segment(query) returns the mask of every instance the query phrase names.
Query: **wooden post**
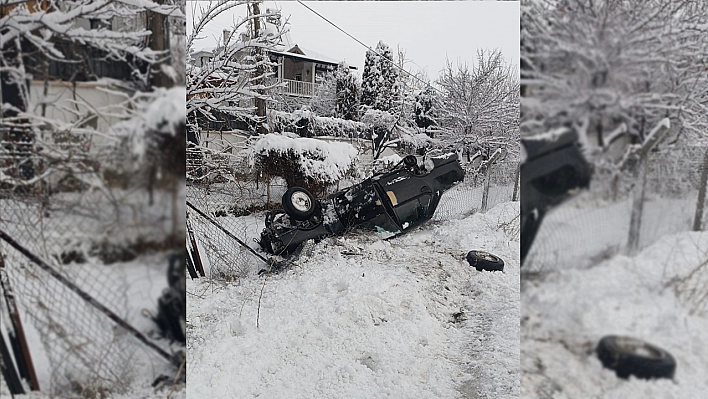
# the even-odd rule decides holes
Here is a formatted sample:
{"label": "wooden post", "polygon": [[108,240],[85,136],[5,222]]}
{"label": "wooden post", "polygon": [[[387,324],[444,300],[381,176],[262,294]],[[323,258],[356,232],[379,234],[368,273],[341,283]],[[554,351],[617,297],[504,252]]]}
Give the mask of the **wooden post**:
{"label": "wooden post", "polygon": [[[153,50],[162,52],[169,50],[167,47],[167,16],[158,12],[148,11],[148,27],[151,32],[149,46]],[[160,70],[158,65],[157,70],[153,70],[153,74],[151,83],[153,87],[162,87],[169,88],[174,86],[174,82]],[[156,3],[160,4],[164,4],[165,0],[156,0]]]}
{"label": "wooden post", "polygon": [[[0,285],[3,290],[11,320],[16,336],[17,342],[20,348],[21,354],[23,358],[22,362],[16,359],[20,373],[20,375],[26,375],[30,385],[31,390],[36,391],[40,390],[30,351],[27,342],[13,290],[8,279],[6,279],[6,272],[4,258],[0,251]],[[23,363],[24,368],[19,365]]]}
{"label": "wooden post", "polygon": [[697,203],[693,226],[693,231],[698,231],[702,230],[702,222],[704,211],[706,196],[706,192],[708,184],[708,148],[705,154],[703,163]]}

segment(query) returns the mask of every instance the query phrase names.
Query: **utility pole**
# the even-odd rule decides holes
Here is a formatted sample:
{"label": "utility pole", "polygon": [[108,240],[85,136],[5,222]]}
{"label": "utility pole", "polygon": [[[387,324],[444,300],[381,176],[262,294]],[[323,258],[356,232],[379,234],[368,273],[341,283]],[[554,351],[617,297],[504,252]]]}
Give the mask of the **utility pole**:
{"label": "utility pole", "polygon": [[[161,13],[151,11],[147,11],[148,21],[148,27],[151,32],[151,35],[149,41],[149,47],[153,50],[163,52],[168,51],[168,31],[167,16]],[[174,86],[174,82],[162,72],[157,64],[158,69],[153,71],[151,82],[153,87],[160,87],[169,88]],[[164,4],[165,0],[156,0],[156,3],[160,4]],[[166,62],[165,60],[160,63]]]}
{"label": "utility pole", "polygon": [[[267,132],[264,126],[264,123],[266,115],[266,103],[263,98],[255,97],[256,114],[258,118],[257,127],[257,134],[266,134]],[[257,85],[262,86],[264,85],[264,81],[265,69],[262,63],[265,57],[263,48],[255,48],[256,55],[255,60],[258,65],[254,73],[255,81]],[[253,35],[252,39],[259,37],[260,27],[260,17],[259,2],[252,3],[253,11],[252,15],[254,18],[252,19],[253,25]],[[265,91],[262,87],[255,91],[261,96],[265,96]]]}

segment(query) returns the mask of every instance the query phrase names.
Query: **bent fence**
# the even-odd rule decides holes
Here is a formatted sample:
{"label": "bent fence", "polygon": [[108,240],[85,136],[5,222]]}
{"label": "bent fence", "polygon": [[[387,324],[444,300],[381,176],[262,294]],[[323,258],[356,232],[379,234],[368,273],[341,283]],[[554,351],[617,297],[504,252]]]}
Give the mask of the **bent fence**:
{"label": "bent fence", "polygon": [[[42,142],[31,134],[27,134],[21,144],[7,133],[0,140],[0,268],[4,301],[12,299],[25,321],[24,330],[35,373],[30,379],[32,387],[59,397],[107,397],[127,390],[142,371],[137,365],[169,371],[172,367],[174,347],[149,335],[153,323],[143,321],[142,308],[156,309],[158,292],[154,298],[145,297],[139,302],[135,290],[138,281],[143,287],[165,285],[166,260],[155,258],[155,264],[136,262],[135,258],[144,253],[182,248],[179,237],[175,237],[170,207],[163,204],[171,202],[173,193],[156,186],[152,193],[138,183],[142,178],[140,173],[123,171],[110,165],[124,165],[131,155],[114,147],[95,148],[88,152],[77,147],[61,146],[54,142]],[[6,324],[3,304],[3,331],[20,340],[15,322]],[[15,350],[12,359],[23,370],[23,354]]]}

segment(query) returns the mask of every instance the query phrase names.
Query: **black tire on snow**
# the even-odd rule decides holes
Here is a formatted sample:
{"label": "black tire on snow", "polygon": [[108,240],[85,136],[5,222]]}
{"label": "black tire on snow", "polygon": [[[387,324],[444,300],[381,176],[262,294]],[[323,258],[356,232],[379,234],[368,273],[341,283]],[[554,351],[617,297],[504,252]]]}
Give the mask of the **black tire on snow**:
{"label": "black tire on snow", "polygon": [[504,271],[504,261],[500,258],[496,256],[486,252],[473,250],[467,254],[467,260],[471,266],[475,267],[479,271]]}
{"label": "black tire on snow", "polygon": [[666,378],[673,378],[676,367],[676,361],[670,353],[660,348],[643,341],[629,337],[607,336],[600,340],[596,349],[597,355],[604,367],[614,370],[618,377],[626,379],[631,375],[643,379]]}
{"label": "black tire on snow", "polygon": [[293,187],[288,189],[282,198],[282,203],[284,211],[291,217],[296,220],[303,221],[309,219],[315,212],[317,210],[316,201],[313,195],[306,189],[298,187]]}

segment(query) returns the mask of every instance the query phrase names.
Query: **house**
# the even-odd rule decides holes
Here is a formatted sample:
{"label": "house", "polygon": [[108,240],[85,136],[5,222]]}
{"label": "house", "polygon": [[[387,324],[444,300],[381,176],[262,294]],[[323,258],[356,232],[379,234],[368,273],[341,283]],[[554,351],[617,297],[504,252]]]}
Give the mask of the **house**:
{"label": "house", "polygon": [[[281,36],[280,43],[273,48],[268,50],[268,54],[271,61],[277,64],[274,79],[283,84],[279,93],[292,97],[310,98],[315,95],[318,86],[327,73],[336,70],[340,61],[312,51],[292,42],[290,35],[287,33]],[[224,30],[222,42],[215,48],[207,48],[196,51],[191,54],[193,66],[201,67],[209,63],[214,56],[230,46],[239,45],[248,39],[248,35],[242,32],[236,44],[231,39],[233,33],[229,30]],[[248,49],[235,51],[231,61],[237,62],[247,55]],[[271,30],[275,33],[275,25],[266,24],[265,31]],[[355,66],[349,66],[350,69],[357,70]]]}

